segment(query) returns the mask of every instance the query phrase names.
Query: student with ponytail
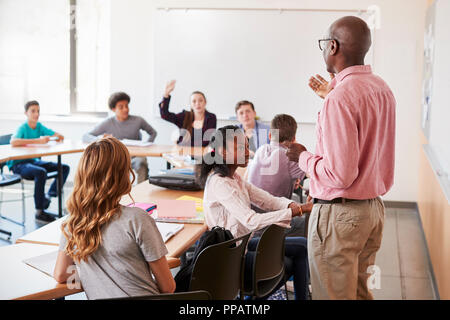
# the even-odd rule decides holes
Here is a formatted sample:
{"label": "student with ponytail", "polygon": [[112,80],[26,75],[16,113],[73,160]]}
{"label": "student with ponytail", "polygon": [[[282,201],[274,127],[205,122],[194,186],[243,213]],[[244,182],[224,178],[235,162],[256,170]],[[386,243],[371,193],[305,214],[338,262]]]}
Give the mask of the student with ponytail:
{"label": "student with ponytail", "polygon": [[80,273],[81,284],[89,300],[175,292],[175,284],[166,259],[167,250],[154,220],[144,210],[134,207],[126,207],[119,204],[122,196],[130,193],[134,177],[127,148],[116,138],[108,137],[97,140],[89,145],[82,156],[76,173],[73,191],[67,203],[67,208],[70,214],[62,226],[62,234],[58,256],[54,272],[55,279],[62,284],[72,275],[68,272],[75,263]]}
{"label": "student with ponytail", "polygon": [[195,91],[191,94],[190,101],[190,111],[183,110],[182,112],[176,114],[169,111],[169,105],[171,97],[171,93],[175,87],[175,79],[167,83],[164,94],[163,100],[159,103],[161,118],[174,124],[180,129],[180,136],[177,142],[179,145],[196,146],[206,146],[209,144],[210,132],[216,129],[217,120],[215,114],[211,113],[206,110],[206,103],[207,103],[205,95],[199,91]]}
{"label": "student with ponytail", "polygon": [[[313,203],[299,204],[285,198],[273,196],[269,193],[252,185],[245,181],[235,172],[238,167],[246,167],[249,159],[249,142],[242,129],[236,126],[226,126],[218,129],[212,137],[210,146],[212,151],[204,155],[202,163],[197,165],[196,170],[198,182],[204,186],[204,202],[205,220],[208,227],[220,226],[230,230],[235,238],[274,224],[288,228],[292,218],[311,211]],[[285,254],[293,263],[286,263],[286,277],[294,276],[294,287],[296,299],[308,299],[309,295],[308,289],[309,277],[307,250],[307,240],[302,237],[287,237],[285,243]],[[249,243],[246,258],[246,266],[251,267],[259,237],[253,237]],[[250,208],[252,204],[268,212],[259,214]]]}

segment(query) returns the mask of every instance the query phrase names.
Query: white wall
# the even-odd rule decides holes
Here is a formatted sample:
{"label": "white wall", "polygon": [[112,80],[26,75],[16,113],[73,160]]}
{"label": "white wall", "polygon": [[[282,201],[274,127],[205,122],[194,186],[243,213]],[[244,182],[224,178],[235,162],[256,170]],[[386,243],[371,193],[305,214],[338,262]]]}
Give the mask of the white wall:
{"label": "white wall", "polygon": [[[237,0],[195,1],[115,0],[111,0],[111,91],[120,90],[127,92],[131,95],[131,112],[145,117],[158,132],[157,143],[170,143],[170,136],[175,127],[152,114],[150,103],[155,95],[160,96],[163,92],[153,92],[153,58],[152,54],[153,38],[152,12],[155,5],[213,7],[276,7],[338,9],[364,9],[373,4],[378,5],[381,9],[381,28],[373,34],[375,46],[374,51],[374,71],[386,80],[394,92],[397,102],[397,132],[395,185],[384,198],[388,200],[399,201],[417,201],[419,136],[423,35],[426,0],[319,0]],[[313,150],[315,143],[315,125],[300,124],[297,139],[309,149]],[[66,132],[67,136],[79,137],[91,124],[84,123],[76,124],[67,124],[47,123],[51,128],[61,126],[61,132]],[[0,134],[14,129],[17,125],[13,122],[0,119]],[[156,170],[163,167],[163,162],[159,159],[153,159],[149,165]],[[76,156],[69,156],[74,158],[73,171],[75,170]],[[218,126],[224,125],[226,121],[219,121]],[[328,26],[323,26],[324,33]]]}

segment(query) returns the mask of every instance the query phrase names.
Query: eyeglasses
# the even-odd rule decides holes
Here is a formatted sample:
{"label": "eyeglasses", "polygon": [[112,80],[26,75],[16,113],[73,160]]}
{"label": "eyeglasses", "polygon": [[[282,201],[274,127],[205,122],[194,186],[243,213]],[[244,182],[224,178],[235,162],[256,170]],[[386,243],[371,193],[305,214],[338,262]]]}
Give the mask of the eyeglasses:
{"label": "eyeglasses", "polygon": [[336,39],[328,38],[326,39],[319,39],[318,42],[319,48],[322,52],[324,49],[323,45],[322,47],[322,42],[329,41],[333,41],[333,40],[337,42],[337,40]]}

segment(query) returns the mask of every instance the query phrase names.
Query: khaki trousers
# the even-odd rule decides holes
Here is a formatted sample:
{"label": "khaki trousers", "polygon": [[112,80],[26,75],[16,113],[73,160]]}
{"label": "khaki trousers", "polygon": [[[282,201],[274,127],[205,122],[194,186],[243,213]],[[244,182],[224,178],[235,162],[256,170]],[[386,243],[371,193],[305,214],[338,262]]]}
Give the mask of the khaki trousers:
{"label": "khaki trousers", "polygon": [[375,256],[380,247],[384,222],[384,204],[380,198],[370,199],[370,200],[346,202],[345,204],[315,204],[311,213],[308,228],[308,254],[311,277],[312,299],[322,300],[329,299],[374,299],[367,285],[367,280],[371,274],[367,272],[369,267],[375,264]]}

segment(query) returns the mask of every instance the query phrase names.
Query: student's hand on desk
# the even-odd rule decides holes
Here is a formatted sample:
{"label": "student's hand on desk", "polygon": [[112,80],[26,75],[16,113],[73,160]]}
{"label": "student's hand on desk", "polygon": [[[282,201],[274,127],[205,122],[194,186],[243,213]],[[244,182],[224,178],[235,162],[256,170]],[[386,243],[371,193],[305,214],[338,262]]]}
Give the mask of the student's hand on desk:
{"label": "student's hand on desk", "polygon": [[103,134],[102,138],[114,137],[113,136],[112,134]]}
{"label": "student's hand on desk", "polygon": [[[312,76],[309,80],[309,86],[317,95],[323,99],[326,97],[329,92],[333,89],[330,85],[331,81],[329,82],[319,75],[317,73],[316,77]],[[334,74],[330,73],[331,80],[334,79]]]}
{"label": "student's hand on desk", "polygon": [[173,80],[169,81],[166,85],[164,95],[165,98],[168,98],[170,94],[174,89],[175,88],[176,80]]}
{"label": "student's hand on desk", "polygon": [[49,142],[50,141],[50,137],[48,136],[41,136],[40,138],[36,140],[36,143],[41,144],[45,144]]}
{"label": "student's hand on desk", "polygon": [[298,143],[292,142],[294,143],[289,144],[288,149],[286,152],[286,154],[288,157],[290,161],[297,162],[299,161],[299,157],[302,152],[307,150],[304,146]]}

